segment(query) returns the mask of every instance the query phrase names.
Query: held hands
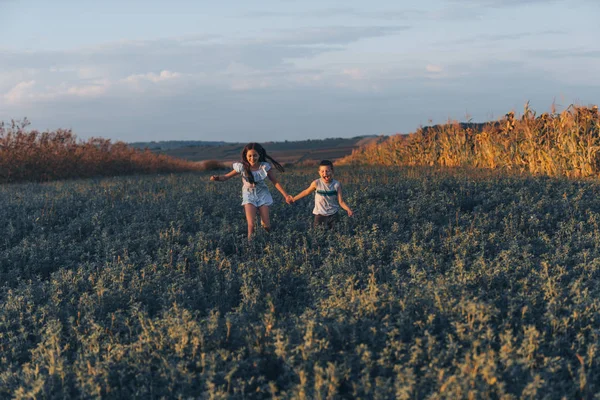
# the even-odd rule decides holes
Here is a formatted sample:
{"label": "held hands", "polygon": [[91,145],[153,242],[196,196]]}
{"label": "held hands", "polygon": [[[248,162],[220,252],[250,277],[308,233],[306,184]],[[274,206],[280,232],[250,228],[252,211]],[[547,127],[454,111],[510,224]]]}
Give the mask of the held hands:
{"label": "held hands", "polygon": [[286,203],[288,204],[292,204],[294,201],[294,200],[293,196],[289,195],[288,195],[284,198],[286,199]]}

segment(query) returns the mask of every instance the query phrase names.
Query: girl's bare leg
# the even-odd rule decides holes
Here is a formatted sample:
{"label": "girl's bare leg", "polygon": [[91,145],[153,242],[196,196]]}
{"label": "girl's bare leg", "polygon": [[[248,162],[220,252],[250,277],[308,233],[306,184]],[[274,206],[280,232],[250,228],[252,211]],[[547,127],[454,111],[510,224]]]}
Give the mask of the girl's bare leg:
{"label": "girl's bare leg", "polygon": [[250,240],[255,228],[255,221],[257,213],[257,209],[254,205],[250,204],[245,204],[244,206],[246,217],[248,228],[248,240]]}
{"label": "girl's bare leg", "polygon": [[271,227],[270,223],[269,212],[269,206],[264,205],[258,208],[260,214],[261,224],[264,229],[268,232],[270,231],[270,227]]}

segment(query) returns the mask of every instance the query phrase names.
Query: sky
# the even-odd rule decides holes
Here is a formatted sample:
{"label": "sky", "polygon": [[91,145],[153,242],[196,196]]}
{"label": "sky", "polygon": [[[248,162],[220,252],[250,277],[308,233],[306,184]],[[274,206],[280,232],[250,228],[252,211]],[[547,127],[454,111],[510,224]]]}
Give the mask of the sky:
{"label": "sky", "polygon": [[306,0],[228,1],[81,0],[77,1],[0,0],[0,121],[28,119],[32,130],[71,129],[82,141],[94,136],[124,142],[174,140],[220,140],[230,142],[277,141],[410,133],[424,126],[451,120],[481,122],[500,119],[509,111],[522,112],[526,101],[539,114],[550,111],[554,104],[559,111],[571,105],[600,104],[600,0],[489,0],[353,1]]}

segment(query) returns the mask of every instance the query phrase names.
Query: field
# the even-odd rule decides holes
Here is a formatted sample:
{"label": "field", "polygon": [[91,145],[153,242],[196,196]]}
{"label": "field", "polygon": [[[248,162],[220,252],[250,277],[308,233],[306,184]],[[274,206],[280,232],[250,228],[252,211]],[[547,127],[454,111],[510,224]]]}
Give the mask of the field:
{"label": "field", "polygon": [[[372,136],[362,136],[353,138],[336,138],[312,140],[270,142],[262,143],[269,154],[281,164],[314,164],[323,159],[335,160],[350,155],[353,150],[365,145],[382,141],[384,137]],[[246,143],[219,143],[207,145],[184,145],[188,142],[181,142],[181,147],[176,142],[138,143],[133,143],[132,146],[138,148],[147,148],[155,153],[190,161],[202,161],[213,160],[230,163],[234,161],[239,161],[241,152]]]}
{"label": "field", "polygon": [[[600,390],[600,183],[596,180],[522,176],[468,170],[415,167],[339,167],[335,172],[356,215],[352,220],[343,215],[333,234],[311,229],[311,197],[289,207],[273,189],[272,233],[261,232],[248,244],[240,200],[240,181],[208,182],[209,173],[200,172],[0,186],[0,282],[0,398],[22,398],[400,398],[594,398]],[[297,168],[279,176],[289,193],[299,193],[317,176],[315,170]]]}
{"label": "field", "polygon": [[518,116],[512,110],[499,120],[481,124],[450,122],[446,124],[422,128],[408,135],[393,135],[383,140],[359,148],[340,162],[373,165],[386,165],[459,167],[470,167],[528,173],[533,175],[564,176],[573,178],[596,177],[600,176],[600,113],[597,105],[585,106],[572,105],[559,113],[554,110],[539,115],[526,103],[522,115]]}

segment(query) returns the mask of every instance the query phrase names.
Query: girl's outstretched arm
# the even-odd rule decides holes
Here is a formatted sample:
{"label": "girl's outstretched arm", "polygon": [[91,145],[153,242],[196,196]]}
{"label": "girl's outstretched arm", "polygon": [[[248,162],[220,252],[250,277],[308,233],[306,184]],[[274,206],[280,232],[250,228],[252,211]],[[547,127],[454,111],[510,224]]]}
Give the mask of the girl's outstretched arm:
{"label": "girl's outstretched arm", "polygon": [[302,198],[307,196],[316,190],[316,183],[314,180],[309,187],[297,195],[293,197],[293,201],[296,201]]}
{"label": "girl's outstretched arm", "polygon": [[337,190],[338,194],[338,202],[340,206],[341,207],[346,211],[349,217],[351,217],[353,216],[353,212],[343,199],[341,183]]}
{"label": "girl's outstretched arm", "polygon": [[237,171],[233,170],[232,171],[224,175],[212,175],[210,178],[211,181],[225,181],[229,179],[234,176],[239,174]]}
{"label": "girl's outstretched arm", "polygon": [[288,194],[282,186],[278,181],[275,174],[272,169],[267,172],[268,179],[272,182],[275,187],[282,195],[285,199],[288,204],[289,204],[294,201],[293,200],[292,196]]}

